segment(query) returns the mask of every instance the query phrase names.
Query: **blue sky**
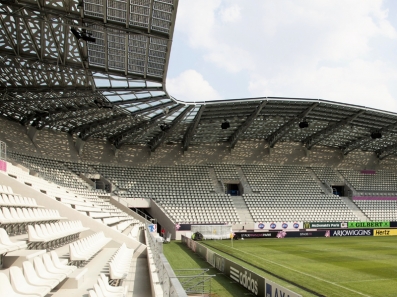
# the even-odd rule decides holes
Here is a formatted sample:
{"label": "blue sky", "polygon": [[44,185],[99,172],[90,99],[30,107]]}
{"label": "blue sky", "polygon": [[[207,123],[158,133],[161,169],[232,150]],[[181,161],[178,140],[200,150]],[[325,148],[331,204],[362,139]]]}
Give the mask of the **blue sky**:
{"label": "blue sky", "polygon": [[397,1],[363,0],[271,0],[180,0],[176,22],[173,44],[167,78],[167,91],[178,100],[192,101],[273,96],[305,98],[316,98],[360,105],[397,112]]}

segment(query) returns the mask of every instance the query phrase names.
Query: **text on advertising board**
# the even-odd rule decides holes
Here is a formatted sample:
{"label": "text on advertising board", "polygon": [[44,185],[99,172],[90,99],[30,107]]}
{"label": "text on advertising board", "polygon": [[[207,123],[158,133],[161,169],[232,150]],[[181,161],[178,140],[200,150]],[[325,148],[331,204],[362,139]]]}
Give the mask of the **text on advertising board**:
{"label": "text on advertising board", "polygon": [[330,236],[371,236],[373,235],[373,229],[341,229],[337,230],[330,230]]}
{"label": "text on advertising board", "polygon": [[373,236],[397,236],[397,229],[375,229],[374,232]]}
{"label": "text on advertising board", "polygon": [[348,228],[389,228],[390,226],[390,222],[349,222],[348,224]]}

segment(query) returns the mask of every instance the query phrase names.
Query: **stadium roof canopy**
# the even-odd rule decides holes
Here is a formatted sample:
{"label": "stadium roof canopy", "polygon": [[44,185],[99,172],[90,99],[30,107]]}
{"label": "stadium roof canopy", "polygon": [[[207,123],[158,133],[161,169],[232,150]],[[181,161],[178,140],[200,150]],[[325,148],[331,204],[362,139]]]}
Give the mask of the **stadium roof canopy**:
{"label": "stadium roof canopy", "polygon": [[289,141],[301,142],[309,149],[317,145],[340,148],[345,154],[357,149],[375,152],[381,159],[397,152],[397,114],[356,106],[320,100],[283,98],[263,98],[215,101],[188,103],[171,98],[164,87],[170,54],[178,0],[0,0],[0,112],[2,116],[26,126],[32,126],[38,129],[48,128],[73,134],[86,141],[89,137],[105,139],[119,148],[125,144],[146,145],[152,152],[163,143],[179,143],[186,151],[190,145],[208,143],[227,143],[232,149],[239,141],[248,140],[264,141],[273,148],[278,142]]}

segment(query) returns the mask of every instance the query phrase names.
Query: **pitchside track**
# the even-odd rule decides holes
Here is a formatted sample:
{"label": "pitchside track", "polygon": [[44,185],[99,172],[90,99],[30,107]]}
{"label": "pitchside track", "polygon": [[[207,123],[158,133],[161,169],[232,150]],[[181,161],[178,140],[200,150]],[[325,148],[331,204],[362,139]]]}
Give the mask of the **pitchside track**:
{"label": "pitchside track", "polygon": [[[265,276],[277,276],[283,280],[300,287],[304,290],[296,290],[304,296],[355,297],[364,296],[397,297],[397,237],[339,237],[337,238],[308,238],[300,239],[296,238],[274,239],[254,239],[234,241],[232,248],[230,240],[216,241],[204,241],[203,243],[217,252],[243,262],[247,268],[251,268],[255,271]],[[294,290],[294,286],[290,285],[290,289]]]}

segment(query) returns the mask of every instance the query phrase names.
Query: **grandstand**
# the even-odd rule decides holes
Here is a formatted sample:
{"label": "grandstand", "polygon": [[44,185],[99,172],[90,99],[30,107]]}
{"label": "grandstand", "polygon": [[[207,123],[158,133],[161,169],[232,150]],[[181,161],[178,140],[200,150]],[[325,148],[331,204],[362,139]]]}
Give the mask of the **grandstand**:
{"label": "grandstand", "polygon": [[259,223],[312,222],[397,221],[397,114],[369,108],[317,99],[267,97],[188,103],[170,96],[164,87],[172,44],[178,0],[82,1],[75,0],[53,1],[22,0],[17,2],[1,0],[0,45],[0,230],[0,296],[7,296],[144,296],[187,296],[163,255],[158,232],[148,232],[153,227],[165,229],[168,239],[180,239],[192,225],[231,225],[233,230],[254,230]]}

